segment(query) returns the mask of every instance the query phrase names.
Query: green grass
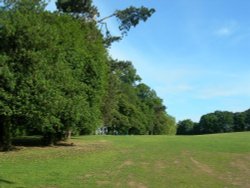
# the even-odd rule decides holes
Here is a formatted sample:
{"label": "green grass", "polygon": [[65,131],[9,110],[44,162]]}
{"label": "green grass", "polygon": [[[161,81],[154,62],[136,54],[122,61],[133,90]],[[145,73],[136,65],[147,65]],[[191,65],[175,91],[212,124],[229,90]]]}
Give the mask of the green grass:
{"label": "green grass", "polygon": [[207,187],[211,188],[234,187],[241,187],[245,188],[250,187],[250,132],[243,133],[220,134],[197,136],[95,136],[77,137],[71,140],[76,146],[42,147],[21,147],[20,150],[7,153],[0,153],[0,188],[8,187],[23,188],[56,188],[93,187],[118,187],[159,188],[164,187],[174,188],[178,187],[193,188],[198,188]]}

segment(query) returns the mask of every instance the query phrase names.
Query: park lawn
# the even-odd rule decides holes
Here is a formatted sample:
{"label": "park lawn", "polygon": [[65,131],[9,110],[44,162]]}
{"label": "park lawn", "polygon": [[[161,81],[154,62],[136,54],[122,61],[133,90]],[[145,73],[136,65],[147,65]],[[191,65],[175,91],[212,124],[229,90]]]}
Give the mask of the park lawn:
{"label": "park lawn", "polygon": [[10,187],[21,188],[50,188],[99,187],[121,187],[154,188],[167,187],[174,188],[179,187],[192,188],[211,187],[216,188],[229,187],[241,187],[245,188],[250,187],[250,132],[242,133],[219,134],[196,136],[93,136],[75,137],[70,141],[76,144],[72,146],[40,147],[19,147],[19,150],[6,153],[0,153],[0,188]]}

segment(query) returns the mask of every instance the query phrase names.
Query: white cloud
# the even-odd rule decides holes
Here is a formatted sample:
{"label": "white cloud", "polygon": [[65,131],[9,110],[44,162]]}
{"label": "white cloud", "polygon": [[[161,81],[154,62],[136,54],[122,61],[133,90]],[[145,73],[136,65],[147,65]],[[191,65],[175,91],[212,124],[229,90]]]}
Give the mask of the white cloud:
{"label": "white cloud", "polygon": [[226,27],[223,27],[219,29],[216,31],[216,34],[219,36],[230,36],[228,35],[232,34],[232,30],[230,28]]}
{"label": "white cloud", "polygon": [[214,33],[215,33],[216,36],[223,37],[227,37],[232,35],[235,34],[235,33],[238,29],[239,28],[239,24],[235,21],[230,21],[226,23],[216,29]]}

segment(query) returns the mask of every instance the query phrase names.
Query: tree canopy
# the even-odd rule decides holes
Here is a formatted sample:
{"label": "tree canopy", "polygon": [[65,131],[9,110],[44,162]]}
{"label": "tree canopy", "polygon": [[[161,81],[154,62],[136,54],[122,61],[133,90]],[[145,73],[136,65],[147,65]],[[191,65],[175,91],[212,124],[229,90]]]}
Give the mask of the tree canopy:
{"label": "tree canopy", "polygon": [[[3,0],[0,5],[0,36],[1,40],[0,49],[0,148],[8,151],[11,147],[11,138],[20,135],[41,135],[45,145],[53,144],[72,134],[95,134],[97,129],[101,127],[107,127],[109,134],[175,134],[175,119],[167,114],[163,102],[150,87],[142,82],[131,62],[114,60],[109,56],[105,42],[105,37],[99,28],[98,23],[94,18],[98,13],[97,7],[93,5],[91,0],[80,1],[68,0],[57,0],[58,11],[50,12],[46,10],[46,1],[38,0]],[[146,21],[154,11],[144,7],[137,9],[131,7],[125,10],[116,11],[115,15],[121,20],[121,32],[127,32],[131,26],[136,26],[140,20]]]}
{"label": "tree canopy", "polygon": [[238,112],[234,113],[226,111],[215,111],[215,112],[203,115],[200,120],[199,123],[192,122],[191,120],[185,120],[178,122],[177,127],[177,134],[183,135],[198,134],[202,134],[221,133],[230,132],[245,131],[249,131],[250,129],[250,110],[247,110],[243,112]]}

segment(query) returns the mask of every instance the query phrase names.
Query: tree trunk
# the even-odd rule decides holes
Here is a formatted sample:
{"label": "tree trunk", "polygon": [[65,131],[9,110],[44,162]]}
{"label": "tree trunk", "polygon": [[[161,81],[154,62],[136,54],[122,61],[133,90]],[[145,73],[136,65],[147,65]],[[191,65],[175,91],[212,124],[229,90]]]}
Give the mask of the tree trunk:
{"label": "tree trunk", "polygon": [[71,139],[71,137],[72,131],[70,130],[69,129],[66,133],[66,140]]}
{"label": "tree trunk", "polygon": [[47,146],[53,146],[55,143],[55,135],[51,132],[45,132],[43,135],[43,139],[42,140],[44,145]]}
{"label": "tree trunk", "polygon": [[11,118],[9,117],[1,117],[0,138],[0,149],[1,147],[3,151],[7,151],[11,150],[12,146],[11,137]]}
{"label": "tree trunk", "polygon": [[3,126],[4,128],[3,121],[3,120],[1,116],[0,117],[0,151],[3,146],[3,135],[4,129]]}

